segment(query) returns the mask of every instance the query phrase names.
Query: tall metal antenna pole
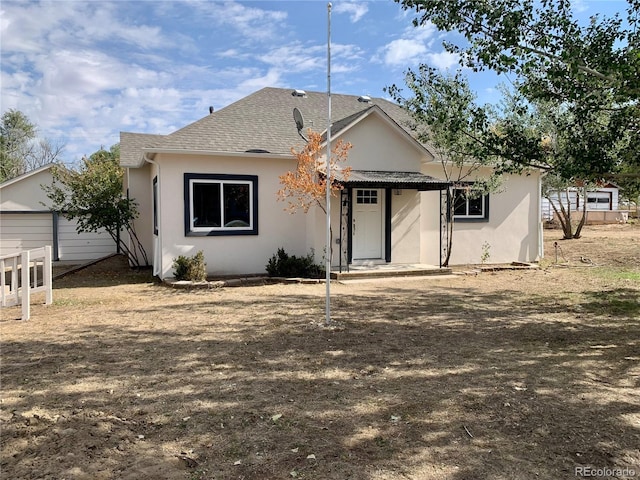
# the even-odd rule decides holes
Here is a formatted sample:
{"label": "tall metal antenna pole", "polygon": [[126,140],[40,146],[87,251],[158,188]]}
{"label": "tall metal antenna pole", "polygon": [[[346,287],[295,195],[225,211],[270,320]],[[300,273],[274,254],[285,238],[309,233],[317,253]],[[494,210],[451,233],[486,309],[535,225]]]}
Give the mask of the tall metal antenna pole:
{"label": "tall metal antenna pole", "polygon": [[327,54],[327,85],[328,107],[327,130],[326,157],[326,255],[326,288],[325,325],[328,326],[331,322],[330,289],[331,251],[331,200],[331,99],[331,13],[332,3],[327,3],[328,15],[328,31]]}

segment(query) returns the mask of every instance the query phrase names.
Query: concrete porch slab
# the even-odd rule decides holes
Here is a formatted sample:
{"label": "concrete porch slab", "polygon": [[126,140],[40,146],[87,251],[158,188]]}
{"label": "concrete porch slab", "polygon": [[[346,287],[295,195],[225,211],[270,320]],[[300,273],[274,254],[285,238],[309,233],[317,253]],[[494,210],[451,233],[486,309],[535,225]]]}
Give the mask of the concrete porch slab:
{"label": "concrete porch slab", "polygon": [[370,278],[421,276],[448,275],[452,273],[451,268],[441,268],[436,266],[423,264],[400,264],[387,263],[383,264],[361,265],[350,265],[348,272],[344,266],[342,273],[335,269],[331,271],[331,278],[337,280],[344,280]]}

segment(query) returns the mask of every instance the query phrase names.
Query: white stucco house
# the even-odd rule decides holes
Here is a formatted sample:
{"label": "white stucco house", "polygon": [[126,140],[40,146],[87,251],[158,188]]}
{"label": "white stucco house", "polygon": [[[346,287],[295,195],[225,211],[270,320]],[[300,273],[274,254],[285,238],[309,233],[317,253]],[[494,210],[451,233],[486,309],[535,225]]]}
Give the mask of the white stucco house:
{"label": "white stucco house", "polygon": [[116,252],[116,244],[106,232],[93,232],[77,233],[76,222],[65,218],[62,213],[50,210],[50,201],[41,185],[49,185],[53,182],[52,169],[56,164],[50,163],[0,184],[0,256],[38,248],[48,245],[52,247],[52,256],[55,261],[64,261],[82,263],[86,261],[95,260]]}
{"label": "white stucco house", "polygon": [[[305,132],[307,128],[326,133],[327,94],[266,87],[169,135],[153,135],[122,132],[120,138],[121,164],[126,170],[125,185],[128,195],[138,202],[141,214],[136,223],[137,234],[153,260],[154,273],[161,278],[173,277],[172,262],[178,256],[204,252],[209,275],[264,273],[267,261],[281,246],[290,254],[303,255],[314,249],[319,262],[325,249],[325,215],[320,209],[294,215],[285,211],[286,204],[277,200],[276,193],[281,187],[279,176],[296,167],[292,146],[299,150],[304,143],[292,115],[295,107],[303,114]],[[333,264],[336,268],[360,263],[441,264],[447,215],[442,202],[449,184],[443,180],[442,165],[428,147],[415,140],[406,125],[406,111],[385,99],[332,94],[332,141],[343,140],[352,144],[347,163],[353,169],[341,193],[331,201]],[[500,192],[469,200],[460,195],[455,207],[455,237],[451,264],[480,263],[484,245],[490,245],[491,262],[534,261],[541,255],[540,174],[534,170],[527,175],[507,177]]]}

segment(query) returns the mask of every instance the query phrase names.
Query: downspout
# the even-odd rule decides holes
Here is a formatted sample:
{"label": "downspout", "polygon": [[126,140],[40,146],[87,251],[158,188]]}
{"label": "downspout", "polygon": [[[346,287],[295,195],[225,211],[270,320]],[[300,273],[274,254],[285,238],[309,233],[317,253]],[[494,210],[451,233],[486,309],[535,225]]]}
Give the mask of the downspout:
{"label": "downspout", "polygon": [[439,268],[442,268],[442,255],[443,249],[442,251],[443,244],[442,246],[443,234],[443,221],[442,223],[443,217],[442,211],[443,205],[443,201],[442,188],[439,192],[439,249]]}
{"label": "downspout", "polygon": [[[154,241],[153,264],[153,275],[158,275],[162,280],[161,273],[163,271],[162,258],[163,260],[162,251],[162,214],[161,201],[162,196],[161,193],[161,185],[160,164],[149,158],[146,152],[143,154],[144,161],[156,166],[158,179],[157,186],[157,209],[156,216],[157,220],[158,232]],[[152,199],[153,197],[153,190],[152,192]]]}
{"label": "downspout", "polygon": [[538,193],[537,208],[538,242],[538,262],[544,258],[544,237],[542,221],[542,178],[547,172],[542,172],[538,178]]}

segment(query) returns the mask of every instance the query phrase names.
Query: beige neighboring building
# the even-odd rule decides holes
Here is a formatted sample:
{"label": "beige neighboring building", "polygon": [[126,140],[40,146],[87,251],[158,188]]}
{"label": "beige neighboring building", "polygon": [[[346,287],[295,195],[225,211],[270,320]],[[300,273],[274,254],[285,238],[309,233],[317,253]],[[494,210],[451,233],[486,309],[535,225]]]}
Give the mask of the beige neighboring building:
{"label": "beige neighboring building", "polygon": [[[172,262],[177,257],[203,251],[209,275],[251,274],[264,273],[268,259],[281,247],[290,254],[305,255],[313,248],[319,263],[324,253],[326,235],[324,214],[320,209],[292,214],[285,211],[286,204],[276,200],[281,175],[297,166],[291,148],[299,149],[305,143],[301,135],[309,128],[326,134],[327,94],[266,87],[167,136],[121,132],[121,165],[126,168],[126,190],[139,204],[141,213],[136,225],[137,234],[153,261],[154,273],[161,278],[173,277]],[[347,163],[353,169],[341,193],[332,200],[332,266],[341,269],[350,265],[384,263],[441,265],[447,218],[443,200],[450,185],[442,179],[442,166],[429,149],[414,139],[406,125],[406,111],[385,99],[332,94],[332,142],[341,139],[352,144]],[[540,174],[535,170],[528,175],[507,177],[501,192],[457,203],[452,264],[480,263],[485,245],[490,245],[490,262],[535,261],[541,253]],[[304,126],[300,133],[294,118],[294,108],[303,114]]]}
{"label": "beige neighboring building", "polygon": [[117,252],[116,244],[105,231],[77,233],[77,221],[65,218],[63,214],[50,209],[50,202],[42,186],[51,185],[53,178],[51,170],[56,164],[50,163],[0,184],[0,256],[38,248],[48,245],[52,247],[53,260],[80,263],[95,260]]}

